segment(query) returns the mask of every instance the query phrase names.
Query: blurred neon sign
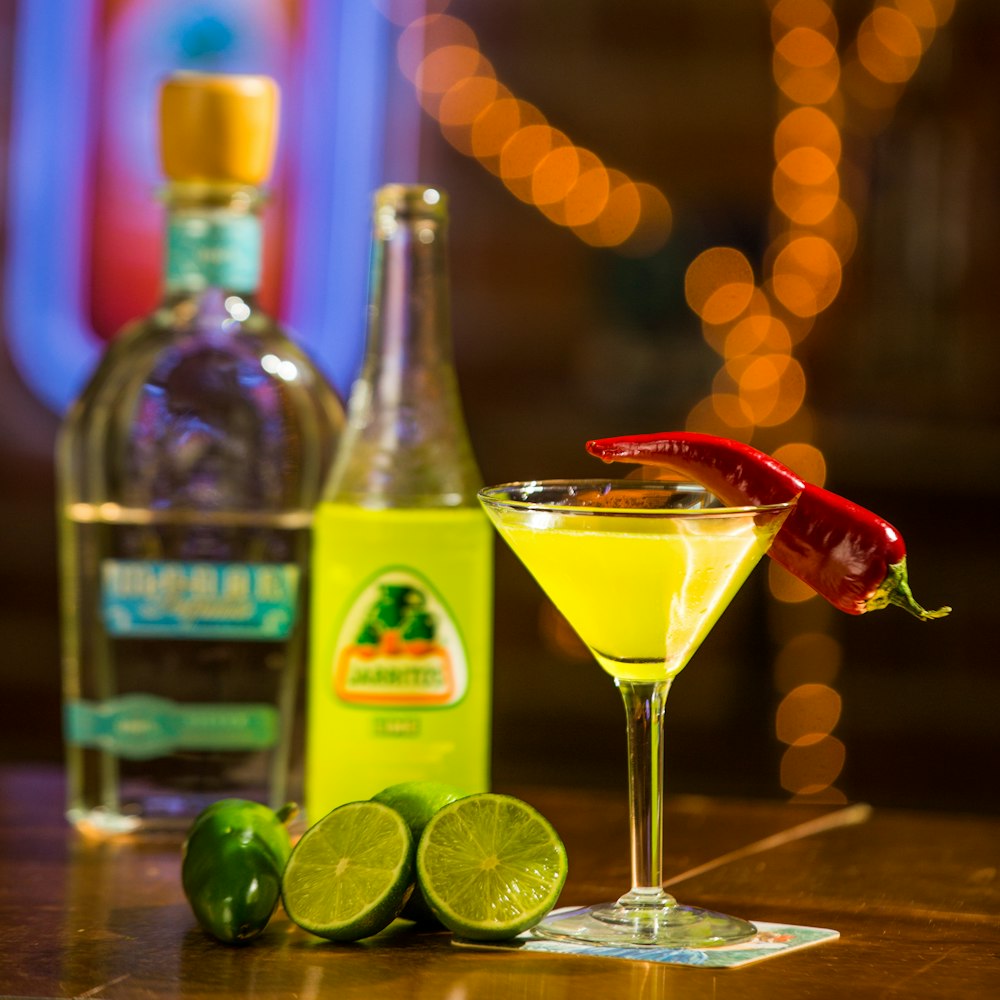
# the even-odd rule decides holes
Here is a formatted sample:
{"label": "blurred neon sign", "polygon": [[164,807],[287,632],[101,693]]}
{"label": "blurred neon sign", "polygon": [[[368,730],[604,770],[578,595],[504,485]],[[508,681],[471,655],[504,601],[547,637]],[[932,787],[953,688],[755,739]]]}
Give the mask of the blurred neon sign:
{"label": "blurred neon sign", "polygon": [[46,4],[23,4],[19,10],[13,82],[6,275],[6,328],[12,358],[29,387],[56,412],[64,409],[84,382],[106,344],[123,322],[152,308],[158,293],[161,215],[154,196],[160,183],[155,140],[155,90],[160,77],[177,68],[267,73],[277,78],[284,92],[281,141],[266,229],[264,301],[306,344],[342,392],[355,374],[363,343],[370,193],[390,170],[394,179],[409,179],[412,163],[384,163],[383,129],[392,28],[372,5],[354,0],[53,0]]}

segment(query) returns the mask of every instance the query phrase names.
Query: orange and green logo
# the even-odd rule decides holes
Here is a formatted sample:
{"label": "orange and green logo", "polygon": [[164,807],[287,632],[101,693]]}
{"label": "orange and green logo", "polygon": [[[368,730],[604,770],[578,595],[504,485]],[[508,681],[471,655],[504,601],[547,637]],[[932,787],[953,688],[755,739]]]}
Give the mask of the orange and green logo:
{"label": "orange and green logo", "polygon": [[353,602],[342,626],[334,664],[334,691],[343,702],[387,706],[443,706],[456,703],[465,694],[467,674],[465,656],[460,637],[449,613],[428,582],[409,571],[396,569],[383,572],[364,587]]}

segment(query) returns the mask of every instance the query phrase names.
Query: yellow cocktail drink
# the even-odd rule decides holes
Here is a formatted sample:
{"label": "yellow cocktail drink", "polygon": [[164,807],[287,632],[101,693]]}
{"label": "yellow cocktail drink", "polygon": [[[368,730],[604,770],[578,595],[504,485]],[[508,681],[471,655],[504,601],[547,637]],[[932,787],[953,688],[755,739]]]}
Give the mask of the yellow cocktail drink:
{"label": "yellow cocktail drink", "polygon": [[527,516],[500,511],[493,518],[500,533],[588,646],[602,667],[616,678],[638,680],[670,679],[683,668],[767,549],[778,525],[773,519],[761,526],[751,519],[719,515],[698,518],[627,518],[590,509],[583,524],[578,515],[541,512]]}

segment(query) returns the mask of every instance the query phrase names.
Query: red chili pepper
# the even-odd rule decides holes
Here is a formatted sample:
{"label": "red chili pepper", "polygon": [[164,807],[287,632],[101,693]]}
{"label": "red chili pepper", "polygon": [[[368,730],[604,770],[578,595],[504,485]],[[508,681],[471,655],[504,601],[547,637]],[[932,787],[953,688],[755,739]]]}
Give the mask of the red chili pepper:
{"label": "red chili pepper", "polygon": [[676,475],[692,478],[729,505],[759,505],[799,499],[772,544],[769,555],[842,611],[857,615],[896,603],[922,620],[943,617],[951,608],[927,611],[914,600],[907,579],[905,543],[897,530],[890,523],[851,501],[805,481],[775,459],[743,443],[706,434],[688,433],[665,433],[601,439],[587,442],[587,451],[606,461],[624,461],[661,467]]}

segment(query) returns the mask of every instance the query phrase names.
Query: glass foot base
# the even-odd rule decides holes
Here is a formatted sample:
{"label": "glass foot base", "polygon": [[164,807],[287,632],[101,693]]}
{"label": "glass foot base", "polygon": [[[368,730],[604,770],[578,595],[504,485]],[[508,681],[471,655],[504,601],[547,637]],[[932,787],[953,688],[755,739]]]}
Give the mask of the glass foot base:
{"label": "glass foot base", "polygon": [[674,903],[656,907],[628,907],[619,902],[605,904],[552,914],[531,930],[535,936],[547,939],[613,947],[705,948],[743,943],[755,937],[757,930],[753,924],[745,920],[708,910]]}

